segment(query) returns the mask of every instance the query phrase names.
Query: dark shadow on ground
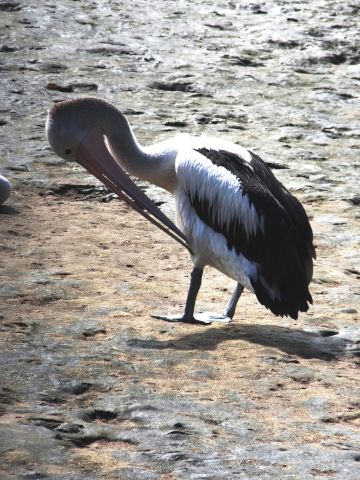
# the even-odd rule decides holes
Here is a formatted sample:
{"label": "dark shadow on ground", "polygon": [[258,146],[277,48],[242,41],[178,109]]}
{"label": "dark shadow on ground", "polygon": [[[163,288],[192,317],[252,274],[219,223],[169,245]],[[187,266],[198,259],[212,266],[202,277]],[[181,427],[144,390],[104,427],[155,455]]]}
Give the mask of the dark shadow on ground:
{"label": "dark shadow on ground", "polygon": [[227,325],[220,328],[205,327],[203,331],[189,334],[177,339],[165,341],[152,340],[132,339],[127,342],[129,346],[137,348],[188,350],[215,350],[220,343],[227,341],[242,340],[256,344],[276,348],[290,355],[294,355],[304,358],[315,358],[327,361],[349,356],[358,356],[360,346],[357,339],[359,332],[340,332],[320,329],[315,332],[311,332],[274,325],[241,324],[243,325]]}
{"label": "dark shadow on ground", "polygon": [[13,214],[18,214],[19,212],[18,210],[10,206],[6,205],[0,205],[0,214],[12,215]]}

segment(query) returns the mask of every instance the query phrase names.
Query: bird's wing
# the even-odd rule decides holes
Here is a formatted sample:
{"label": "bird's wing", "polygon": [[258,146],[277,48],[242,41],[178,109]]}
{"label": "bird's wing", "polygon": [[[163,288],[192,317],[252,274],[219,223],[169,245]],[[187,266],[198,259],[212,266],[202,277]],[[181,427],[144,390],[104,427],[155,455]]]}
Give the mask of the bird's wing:
{"label": "bird's wing", "polygon": [[299,310],[306,311],[312,299],[308,289],[310,263],[312,268],[311,254],[307,247],[300,248],[313,236],[305,212],[299,218],[298,205],[303,206],[277,180],[265,163],[251,152],[247,150],[247,155],[240,155],[238,151],[234,151],[202,147],[178,156],[176,167],[178,177],[190,202],[198,217],[208,226],[225,237],[229,250],[234,249],[238,255],[242,254],[248,260],[258,265],[257,275],[251,278],[251,283],[259,301],[278,315],[289,315],[296,318]]}

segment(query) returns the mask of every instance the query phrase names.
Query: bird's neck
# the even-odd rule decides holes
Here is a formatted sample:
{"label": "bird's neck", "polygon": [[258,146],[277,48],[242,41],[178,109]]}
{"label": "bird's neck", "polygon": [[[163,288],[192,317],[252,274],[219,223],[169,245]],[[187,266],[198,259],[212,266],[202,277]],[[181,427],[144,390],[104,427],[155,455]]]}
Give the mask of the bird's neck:
{"label": "bird's neck", "polygon": [[[118,117],[116,122],[108,122],[108,127],[105,134],[108,148],[112,155],[129,174],[152,183],[173,193],[175,188],[175,160],[177,152],[167,146],[168,142],[164,142],[148,147],[142,147],[138,142],[126,118],[122,114]],[[113,128],[116,124],[116,130]]]}

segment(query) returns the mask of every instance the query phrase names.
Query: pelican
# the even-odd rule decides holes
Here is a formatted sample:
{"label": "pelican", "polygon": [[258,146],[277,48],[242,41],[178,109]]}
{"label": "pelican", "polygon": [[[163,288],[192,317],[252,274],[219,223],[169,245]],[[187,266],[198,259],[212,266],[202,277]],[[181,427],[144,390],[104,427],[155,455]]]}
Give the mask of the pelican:
{"label": "pelican", "polygon": [[[238,301],[245,288],[256,295],[258,301],[276,315],[298,318],[298,313],[307,311],[312,300],[308,287],[311,280],[315,255],[312,230],[303,206],[275,177],[270,169],[257,154],[237,144],[225,140],[203,137],[178,136],[147,147],[140,146],[124,114],[108,102],[94,98],[80,98],[55,104],[48,114],[46,129],[48,141],[56,154],[69,161],[76,161],[146,218],[173,237],[190,252],[193,268],[183,315],[153,315],[164,320],[206,324],[215,321],[229,321],[233,318]],[[238,282],[223,315],[206,312],[195,315],[195,304],[206,264],[213,267]],[[129,175],[148,181],[172,193],[175,199],[176,225],[138,188]]]}
{"label": "pelican", "polygon": [[0,175],[0,204],[6,201],[10,195],[12,187],[10,183],[4,176]]}

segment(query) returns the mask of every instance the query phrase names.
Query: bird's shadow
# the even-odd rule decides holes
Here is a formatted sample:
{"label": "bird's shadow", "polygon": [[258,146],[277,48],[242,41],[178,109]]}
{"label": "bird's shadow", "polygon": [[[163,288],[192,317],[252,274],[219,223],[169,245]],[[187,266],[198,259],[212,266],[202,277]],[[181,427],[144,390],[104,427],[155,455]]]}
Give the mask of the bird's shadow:
{"label": "bird's shadow", "polygon": [[293,329],[276,325],[242,324],[233,326],[228,325],[217,328],[210,327],[195,333],[186,335],[176,339],[160,341],[156,340],[131,339],[127,342],[130,347],[162,350],[163,349],[186,350],[215,350],[220,343],[227,341],[242,340],[256,344],[279,349],[289,355],[294,355],[304,358],[315,358],[328,361],[350,356],[360,356],[359,331],[338,331],[319,329],[312,331],[306,331],[298,329]]}

